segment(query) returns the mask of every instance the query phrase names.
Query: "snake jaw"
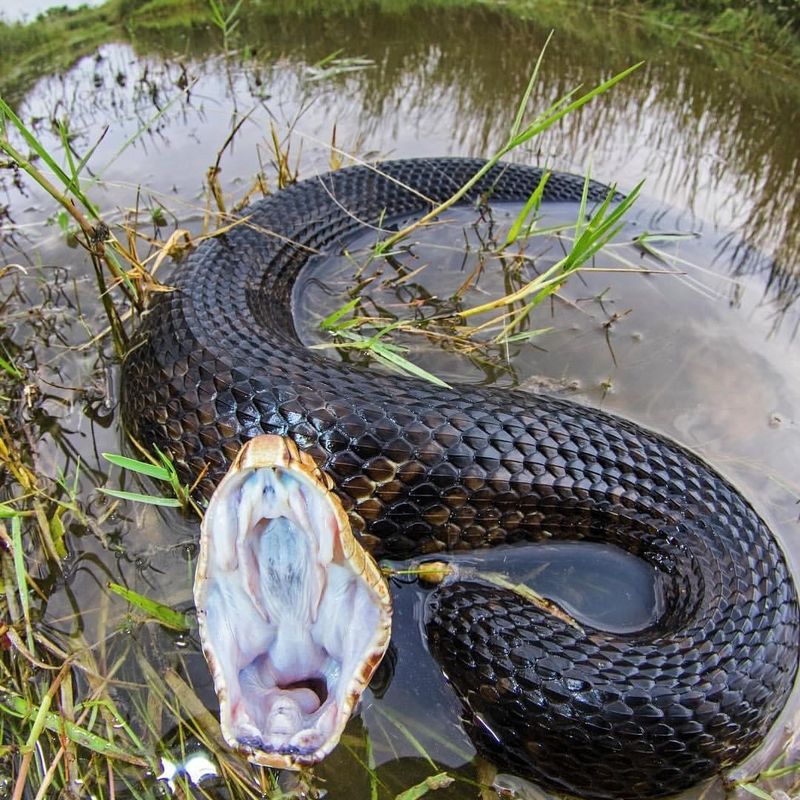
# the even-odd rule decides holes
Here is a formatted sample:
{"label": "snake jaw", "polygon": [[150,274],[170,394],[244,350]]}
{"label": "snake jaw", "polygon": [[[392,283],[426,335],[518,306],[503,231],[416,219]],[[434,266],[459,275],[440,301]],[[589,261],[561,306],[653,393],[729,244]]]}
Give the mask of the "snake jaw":
{"label": "snake jaw", "polygon": [[292,441],[265,434],[245,443],[212,497],[201,527],[201,543],[194,588],[201,640],[219,700],[221,732],[229,745],[246,753],[250,761],[265,766],[294,769],[321,761],[336,745],[349,718],[389,644],[391,628],[391,607],[388,589],[376,565],[354,538],[346,515],[328,479]]}

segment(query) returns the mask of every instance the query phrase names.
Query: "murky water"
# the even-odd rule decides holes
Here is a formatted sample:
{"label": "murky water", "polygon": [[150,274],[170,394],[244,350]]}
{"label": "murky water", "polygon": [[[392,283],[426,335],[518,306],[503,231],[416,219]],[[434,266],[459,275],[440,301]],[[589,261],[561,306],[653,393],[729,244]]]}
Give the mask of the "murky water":
{"label": "murky water", "polygon": [[[627,191],[644,177],[646,199],[631,218],[629,230],[687,234],[665,242],[671,274],[590,272],[573,281],[531,323],[552,331],[484,361],[465,359],[410,336],[415,362],[451,381],[498,382],[567,393],[578,402],[596,404],[671,436],[701,454],[749,497],[797,563],[800,442],[800,358],[797,351],[800,199],[800,84],[786,76],[698,41],[655,40],[626,21],[598,13],[577,23],[564,7],[533,94],[532,108],[543,108],[580,82],[587,86],[647,55],[641,70],[576,116],[568,118],[513,158],[592,176]],[[105,45],[64,74],[46,77],[33,86],[3,88],[48,146],[61,153],[52,118],[68,118],[72,149],[81,156],[96,146],[86,173],[86,187],[109,223],[157,212],[141,230],[140,253],[181,227],[197,235],[211,223],[205,173],[217,163],[227,208],[251,192],[260,173],[271,191],[278,185],[273,132],[302,178],[326,169],[336,160],[433,155],[487,155],[504,141],[532,65],[546,38],[551,20],[525,21],[504,10],[411,6],[400,12],[359,5],[357,12],[286,9],[247,16],[229,59],[220,57],[218,31],[206,24],[142,29],[133,41]],[[97,661],[113,664],[126,605],[109,594],[105,584],[113,580],[177,608],[190,610],[196,525],[171,512],[126,504],[105,520],[107,502],[94,487],[122,480],[99,455],[122,449],[116,418],[118,371],[107,344],[86,346],[106,325],[86,256],[66,243],[53,203],[21,176],[2,172],[0,256],[11,267],[2,278],[3,346],[28,368],[34,388],[8,415],[27,424],[38,471],[74,477],[92,524],[69,516],[65,578],[42,572],[42,626],[56,641],[98,643]],[[395,658],[383,691],[369,696],[338,750],[317,772],[330,798],[392,797],[441,767],[462,779],[438,797],[476,796],[473,750],[458,725],[458,706],[426,652],[418,628],[424,593],[415,586],[397,586]],[[609,580],[596,583],[598,554],[529,549],[493,556],[575,609],[609,608],[609,587],[640,585],[609,626],[648,618],[649,579],[614,558],[601,571]],[[133,644],[119,676],[140,683],[148,665],[183,676],[211,710],[217,706],[196,638],[132,625],[124,634]],[[328,271],[324,290],[310,271],[297,314],[307,342],[319,339],[313,323],[348,297],[340,275]],[[399,296],[375,283],[375,303],[397,309],[417,292],[443,297],[449,280],[462,281],[459,255],[423,255],[437,266]],[[197,770],[215,771],[164,715],[161,733],[168,757],[162,782],[193,753]],[[489,294],[506,284],[490,272],[478,289]],[[130,723],[136,727],[139,709],[130,701]],[[786,740],[778,731],[771,745],[780,750]],[[794,706],[785,715],[793,730]]]}

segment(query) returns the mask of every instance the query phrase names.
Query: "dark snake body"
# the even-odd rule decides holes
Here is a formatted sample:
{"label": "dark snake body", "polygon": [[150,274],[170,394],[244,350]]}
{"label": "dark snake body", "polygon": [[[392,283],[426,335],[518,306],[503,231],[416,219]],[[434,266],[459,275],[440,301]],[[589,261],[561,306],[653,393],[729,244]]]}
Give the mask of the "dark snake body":
{"label": "dark snake body", "polygon": [[[427,208],[451,195],[481,164],[463,159],[393,161],[380,165],[385,177],[366,167],[354,167],[300,183],[252,206],[248,223],[205,243],[177,271],[174,292],[160,295],[145,319],[141,340],[124,364],[124,421],[138,440],[169,452],[187,481],[203,474],[198,489],[208,497],[244,440],[266,431],[291,437],[332,475],[355,528],[375,555],[397,557],[550,537],[608,541],[632,552],[655,567],[667,607],[657,624],[639,633],[623,635],[574,627],[532,607],[515,594],[476,581],[439,588],[428,603],[427,626],[430,646],[463,702],[465,722],[479,749],[500,763],[552,787],[587,796],[627,798],[669,795],[741,760],[759,743],[788,697],[798,664],[798,608],[785,558],[763,522],[738,492],[699,458],[669,440],[606,413],[563,400],[504,389],[445,390],[421,381],[374,374],[316,356],[300,344],[291,319],[290,296],[295,278],[313,251],[335,252],[349,233]],[[526,200],[542,174],[537,169],[508,165],[494,169],[475,191],[499,200]],[[578,201],[584,181],[573,176],[552,175],[543,199]],[[608,190],[593,183],[589,199],[599,200]]]}

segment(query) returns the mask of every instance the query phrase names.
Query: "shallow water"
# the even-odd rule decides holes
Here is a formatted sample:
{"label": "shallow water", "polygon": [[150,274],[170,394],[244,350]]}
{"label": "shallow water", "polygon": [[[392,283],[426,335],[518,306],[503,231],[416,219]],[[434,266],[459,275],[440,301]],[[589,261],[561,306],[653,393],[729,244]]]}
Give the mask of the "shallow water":
{"label": "shallow water", "polygon": [[[800,88],[796,81],[698,41],[657,41],[626,21],[598,13],[574,29],[565,6],[532,99],[539,109],[581,82],[587,86],[647,55],[646,66],[578,115],[566,119],[514,159],[582,173],[629,190],[644,177],[646,198],[631,219],[629,230],[693,234],[665,243],[672,274],[636,274],[596,271],[568,283],[559,300],[538,311],[532,325],[554,330],[478,364],[413,339],[415,362],[450,381],[501,383],[564,393],[669,435],[702,455],[741,489],[776,532],[797,566],[800,441],[800,363],[796,343],[800,265],[800,140]],[[292,10],[248,16],[232,57],[220,57],[218,33],[207,25],[144,30],[131,42],[107,44],[69,70],[26,87],[4,87],[47,144],[61,152],[50,119],[68,116],[74,151],[83,155],[100,140],[89,164],[90,193],[109,223],[129,219],[132,209],[162,208],[161,223],[142,226],[146,234],[164,241],[176,227],[202,232],[211,204],[203,179],[222,147],[220,182],[229,208],[247,193],[260,169],[271,191],[278,185],[271,129],[290,151],[289,164],[305,178],[330,167],[332,142],[355,159],[433,155],[487,155],[504,140],[533,61],[547,37],[549,20],[526,22],[503,10],[411,6],[399,12],[361,4],[355,13]],[[28,421],[41,473],[74,475],[80,460],[80,496],[96,519],[108,504],[94,489],[109,473],[99,453],[123,448],[115,416],[119,372],[107,345],[75,350],[106,326],[90,268],[81,249],[70,249],[53,217],[57,208],[38,190],[5,170],[2,174],[0,256],[13,267],[2,279],[4,346],[28,366],[36,391],[8,415]],[[374,758],[380,797],[392,796],[435,771],[419,750],[467,781],[475,777],[472,748],[458,726],[458,706],[425,651],[418,629],[424,593],[415,586],[397,587],[396,665],[383,697],[369,696],[338,751],[318,770],[330,797],[369,797],[374,785],[358,760]],[[42,573],[47,595],[41,626],[61,641],[103,641],[103,657],[112,661],[126,605],[108,594],[105,583],[111,579],[180,609],[190,609],[196,525],[173,513],[127,504],[96,528],[70,521],[65,580]],[[610,583],[595,587],[590,558],[530,549],[511,558],[542,590],[578,607],[603,604]],[[209,709],[216,704],[196,639],[132,625],[129,633],[149,664],[187,676]],[[345,300],[325,289],[314,295],[315,275],[308,271],[302,301],[294,306],[306,342],[320,340],[314,323]],[[453,267],[424,274],[414,291],[442,296],[450,276],[462,281],[460,258],[433,253],[422,258]],[[648,581],[621,610],[647,614]],[[181,745],[165,716],[163,741],[178,764]],[[397,309],[410,298],[378,288],[375,301]],[[340,49],[339,58],[364,57],[361,65],[341,61],[324,71],[319,61]],[[143,667],[131,655],[121,674],[140,682]],[[437,796],[464,798],[467,784],[460,781]],[[504,279],[488,274],[479,291],[496,291]],[[777,727],[771,745],[780,750],[786,739]],[[324,279],[341,291],[339,276],[329,272]],[[108,485],[118,487],[121,476],[113,470]],[[642,253],[628,254],[638,268]],[[793,730],[794,707],[785,715]]]}

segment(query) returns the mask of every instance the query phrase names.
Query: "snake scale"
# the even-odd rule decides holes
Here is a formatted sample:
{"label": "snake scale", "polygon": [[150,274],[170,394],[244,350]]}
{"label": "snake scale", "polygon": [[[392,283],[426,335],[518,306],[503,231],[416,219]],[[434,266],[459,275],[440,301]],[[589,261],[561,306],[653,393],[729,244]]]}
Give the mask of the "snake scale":
{"label": "snake scale", "polygon": [[[427,605],[426,626],[430,648],[462,701],[464,724],[481,752],[504,766],[555,789],[592,797],[657,797],[676,792],[739,761],[757,746],[789,696],[798,664],[798,611],[794,587],[783,555],[761,518],[728,482],[687,449],[623,419],[573,402],[514,390],[467,387],[446,390],[415,379],[377,374],[320,357],[300,344],[291,317],[291,292],[298,273],[314,252],[333,253],[365,224],[384,225],[450,197],[483,163],[467,159],[416,159],[348,168],[299,183],[251,206],[248,221],[203,244],[175,271],[173,292],[158,295],[143,322],[138,343],[123,364],[123,417],[128,430],[140,441],[169,452],[185,481],[199,480],[198,491],[209,496],[243,442],[265,431],[291,437],[332,477],[355,530],[375,557],[398,557],[546,538],[600,540],[616,544],[652,565],[667,604],[659,622],[635,634],[616,634],[569,624],[526,603],[517,594],[473,580],[436,589]],[[467,199],[488,195],[492,201],[525,201],[542,176],[537,168],[505,164],[494,167]],[[556,173],[548,181],[543,201],[579,201],[584,179]],[[589,200],[604,198],[607,188],[591,183]]]}

